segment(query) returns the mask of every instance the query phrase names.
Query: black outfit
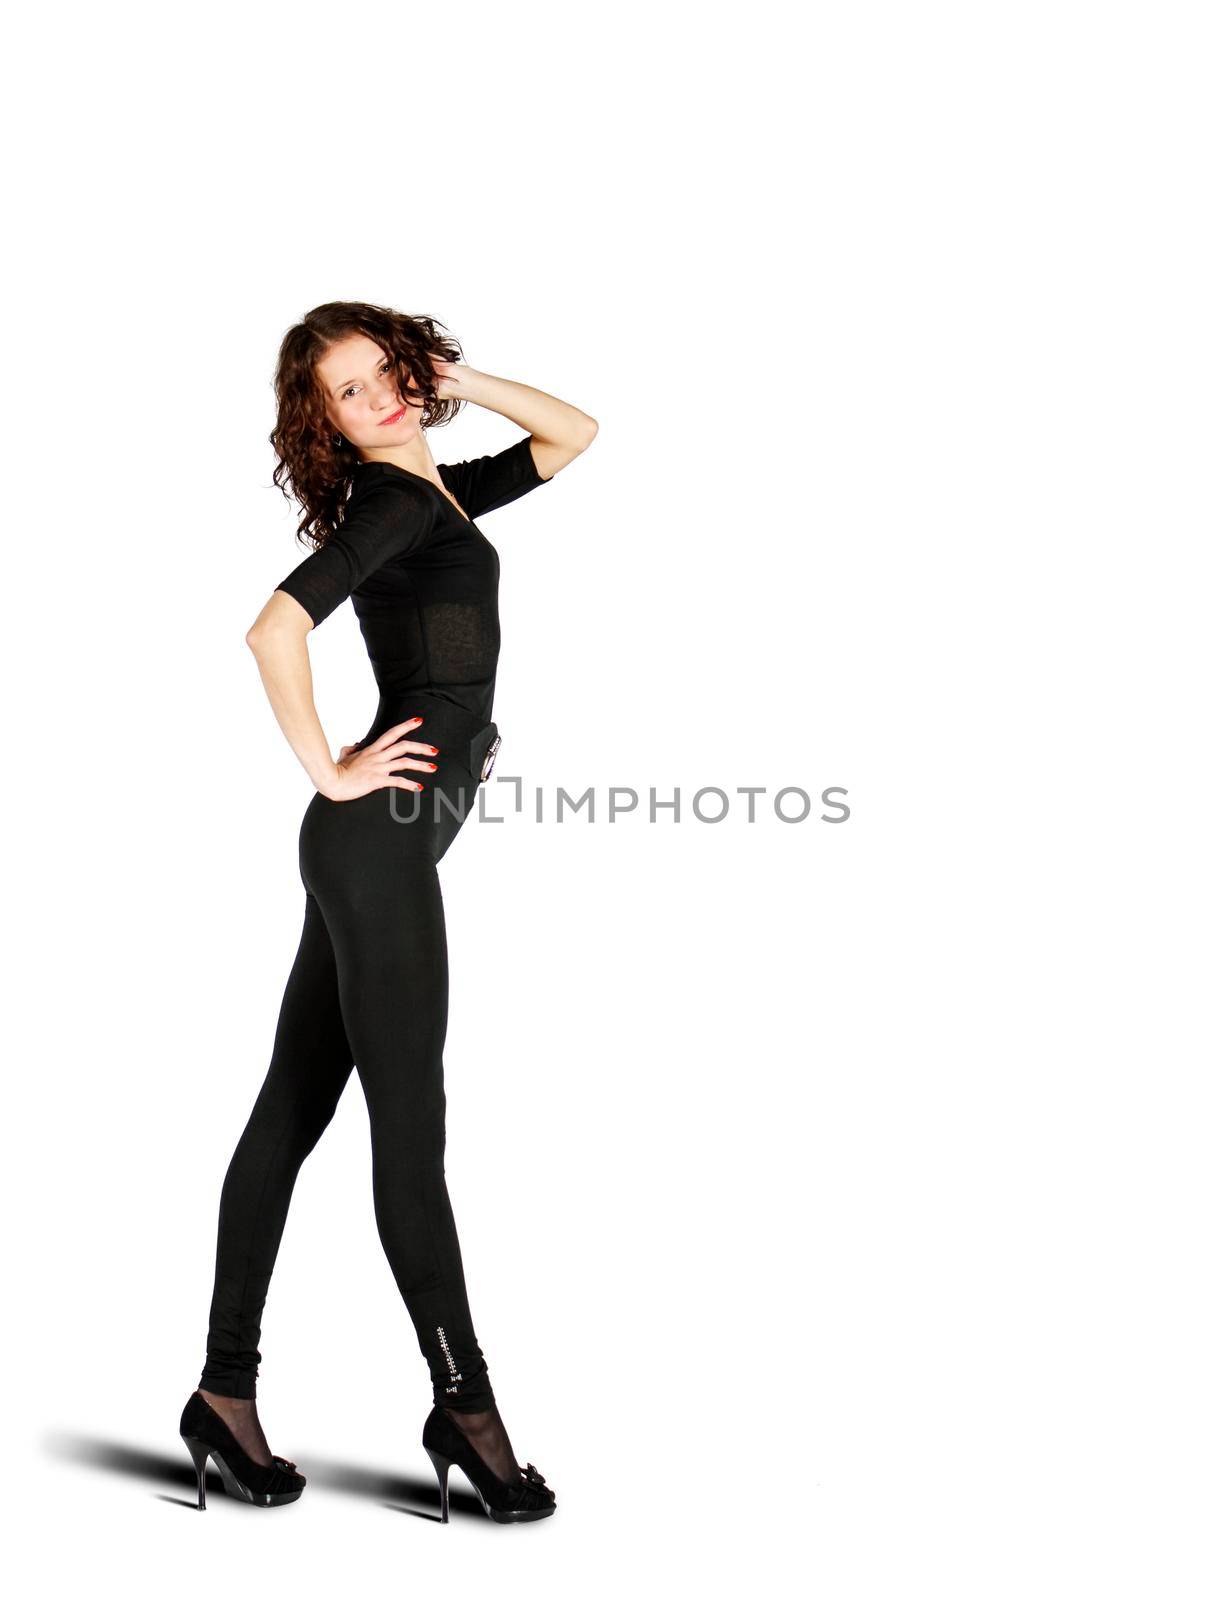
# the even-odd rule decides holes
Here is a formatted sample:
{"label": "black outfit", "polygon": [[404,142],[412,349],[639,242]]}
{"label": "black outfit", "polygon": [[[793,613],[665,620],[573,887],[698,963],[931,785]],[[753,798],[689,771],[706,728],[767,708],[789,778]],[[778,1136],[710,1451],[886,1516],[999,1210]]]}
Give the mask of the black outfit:
{"label": "black outfit", "polygon": [[388,463],[359,464],[340,529],[278,584],[319,624],[350,595],[374,670],[381,698],[364,746],[394,724],[419,714],[424,722],[405,736],[438,747],[437,772],[404,771],[425,786],[421,795],[386,786],[342,803],[316,792],[301,821],[298,863],[307,898],[301,939],[283,999],[268,1073],[228,1169],[221,1196],[215,1281],[201,1388],[218,1394],[255,1398],[261,1316],[297,1173],[331,1119],[353,1065],[358,1071],[370,1115],[375,1209],[379,1234],[430,1370],[436,1404],[476,1412],[495,1404],[486,1363],[472,1326],[459,1246],[445,1179],[445,1098],[443,1067],[448,985],[446,937],[437,866],[469,812],[497,729],[491,718],[499,643],[497,553],[471,520],[541,485],[526,435],[500,453],[437,468],[466,515],[433,482]]}

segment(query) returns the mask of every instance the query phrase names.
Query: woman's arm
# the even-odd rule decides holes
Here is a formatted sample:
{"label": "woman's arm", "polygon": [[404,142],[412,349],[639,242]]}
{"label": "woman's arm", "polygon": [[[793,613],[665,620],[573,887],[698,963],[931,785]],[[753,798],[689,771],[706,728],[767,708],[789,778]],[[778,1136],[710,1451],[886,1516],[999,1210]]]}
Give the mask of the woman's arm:
{"label": "woman's arm", "polygon": [[598,431],[598,421],[571,404],[531,386],[485,373],[466,365],[437,360],[433,362],[438,374],[438,390],[442,397],[463,399],[504,415],[532,435],[530,447],[536,470],[543,479],[551,478],[589,446]]}
{"label": "woman's arm", "polygon": [[307,636],[313,625],[312,618],[297,600],[276,589],[246,635],[246,642],[256,658],[262,681],[280,728],[317,789],[326,794],[339,777],[339,769],[330,751],[314,702],[312,676]]}
{"label": "woman's arm", "polygon": [[438,754],[436,747],[403,737],[423,721],[418,715],[386,729],[357,755],[347,757],[353,746],[344,746],[337,762],[332,757],[314,702],[307,636],[314,624],[311,616],[295,598],[276,589],[245,637],[256,659],[261,678],[279,726],[319,792],[334,801],[352,800],[383,786],[421,792],[423,783],[400,775],[408,769],[436,771],[436,763],[424,758]]}
{"label": "woman's arm", "polygon": [[435,770],[433,762],[403,758],[438,753],[430,746],[408,742],[400,736],[423,720],[417,716],[382,732],[372,743],[351,757],[344,746],[337,761],[332,758],[314,702],[307,634],[335,611],[369,575],[390,560],[418,547],[430,534],[432,514],[426,493],[390,483],[373,487],[327,542],[293,569],[276,588],[247,633],[246,642],[256,658],[263,683],[280,728],[318,790],[332,800],[354,799],[380,786],[422,790],[422,784],[395,775],[395,769]]}

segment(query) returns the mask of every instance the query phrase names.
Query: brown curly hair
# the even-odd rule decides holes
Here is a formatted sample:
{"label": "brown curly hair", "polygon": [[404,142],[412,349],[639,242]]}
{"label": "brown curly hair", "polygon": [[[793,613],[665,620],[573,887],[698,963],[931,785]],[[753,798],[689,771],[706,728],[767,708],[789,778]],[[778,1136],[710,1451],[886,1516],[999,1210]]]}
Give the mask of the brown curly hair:
{"label": "brown curly hair", "polygon": [[379,345],[395,371],[399,399],[424,403],[420,422],[423,429],[452,421],[463,401],[438,398],[432,358],[454,361],[462,359],[462,348],[431,316],[415,316],[360,302],[331,302],[316,307],[284,334],[273,379],[278,417],[269,437],[279,461],[272,478],[287,500],[296,500],[304,512],[296,531],[320,549],[340,526],[341,514],[359,458],[345,435],[339,447],[325,409],[326,393],[315,368],[335,342],[354,334],[365,335]]}

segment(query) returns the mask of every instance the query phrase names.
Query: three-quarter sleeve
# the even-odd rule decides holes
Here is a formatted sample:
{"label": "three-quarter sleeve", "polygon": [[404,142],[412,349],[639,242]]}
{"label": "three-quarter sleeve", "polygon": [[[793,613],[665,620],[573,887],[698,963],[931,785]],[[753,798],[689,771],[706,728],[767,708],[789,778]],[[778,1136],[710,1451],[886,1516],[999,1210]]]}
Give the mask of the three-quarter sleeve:
{"label": "three-quarter sleeve", "polygon": [[457,463],[438,465],[442,480],[461,505],[467,516],[473,518],[511,502],[538,486],[553,480],[539,476],[530,449],[531,435],[527,434],[513,444],[500,452]]}
{"label": "three-quarter sleeve", "polygon": [[372,573],[391,560],[416,548],[431,533],[433,510],[427,496],[392,482],[377,484],[368,489],[326,544],[295,567],[276,587],[297,600],[310,615],[315,627],[333,612]]}

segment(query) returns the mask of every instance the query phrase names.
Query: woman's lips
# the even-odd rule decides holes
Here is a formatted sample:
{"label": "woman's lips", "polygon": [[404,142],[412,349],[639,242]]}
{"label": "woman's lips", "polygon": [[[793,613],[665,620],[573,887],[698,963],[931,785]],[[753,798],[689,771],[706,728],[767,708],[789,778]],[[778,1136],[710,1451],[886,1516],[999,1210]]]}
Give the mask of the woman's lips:
{"label": "woman's lips", "polygon": [[403,406],[397,411],[382,421],[379,425],[383,426],[393,424],[400,420],[406,413],[406,406]]}

